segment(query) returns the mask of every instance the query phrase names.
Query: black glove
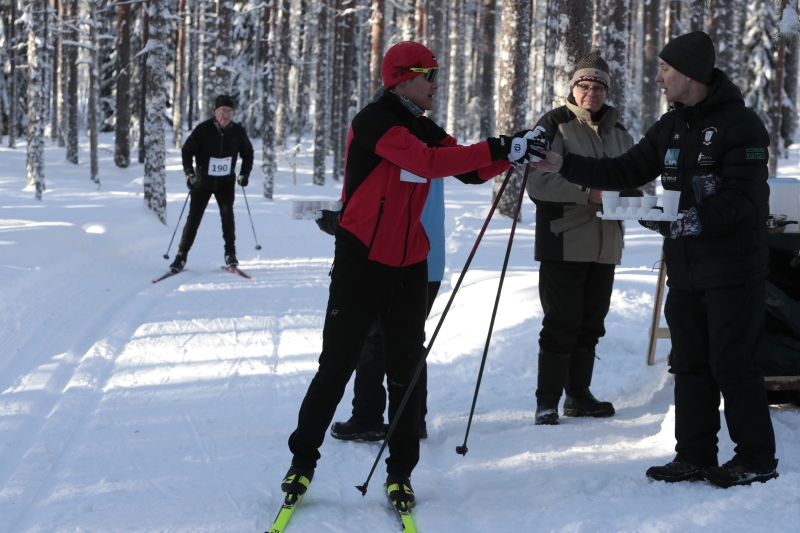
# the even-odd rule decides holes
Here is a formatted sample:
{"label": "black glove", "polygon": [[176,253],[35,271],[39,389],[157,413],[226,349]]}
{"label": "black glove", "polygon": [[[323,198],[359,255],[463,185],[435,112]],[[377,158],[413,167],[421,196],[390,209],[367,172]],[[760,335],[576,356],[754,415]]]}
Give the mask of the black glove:
{"label": "black glove", "polygon": [[321,230],[330,235],[335,235],[335,231],[339,224],[338,219],[339,211],[324,210],[320,210],[322,216],[315,221]]}
{"label": "black glove", "polygon": [[[639,224],[644,227],[650,230],[657,232],[664,237],[671,238],[670,228],[671,222],[664,221],[642,220],[638,220]],[[653,207],[653,210],[657,210],[663,212],[663,207]]]}
{"label": "black glove", "polygon": [[532,161],[535,162],[545,158],[545,156],[541,151],[541,149],[549,150],[550,145],[547,140],[542,138],[530,139],[502,135],[495,138],[488,138],[487,142],[489,145],[493,161],[502,160],[507,160],[516,164],[526,164]]}
{"label": "black glove", "polygon": [[248,175],[240,174],[237,179],[237,182],[240,186],[245,187],[248,185],[249,181],[249,177]]}
{"label": "black glove", "polygon": [[186,173],[186,182],[187,188],[188,190],[192,190],[196,184],[197,183],[197,179],[195,174],[194,171],[191,171]]}

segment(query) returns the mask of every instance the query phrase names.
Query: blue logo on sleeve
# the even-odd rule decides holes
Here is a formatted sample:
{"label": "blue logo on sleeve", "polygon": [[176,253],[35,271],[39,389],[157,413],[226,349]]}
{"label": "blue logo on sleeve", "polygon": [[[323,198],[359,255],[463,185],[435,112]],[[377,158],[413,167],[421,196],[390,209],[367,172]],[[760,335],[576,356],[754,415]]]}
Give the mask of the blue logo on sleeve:
{"label": "blue logo on sleeve", "polygon": [[664,163],[665,167],[677,167],[679,154],[680,154],[680,149],[668,149],[665,156]]}

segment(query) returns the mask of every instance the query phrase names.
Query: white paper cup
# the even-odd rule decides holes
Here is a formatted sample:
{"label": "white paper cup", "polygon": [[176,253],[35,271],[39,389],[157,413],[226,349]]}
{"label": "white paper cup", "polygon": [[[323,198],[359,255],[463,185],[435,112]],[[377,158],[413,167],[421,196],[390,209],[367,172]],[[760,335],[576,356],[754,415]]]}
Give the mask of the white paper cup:
{"label": "white paper cup", "polygon": [[629,205],[629,198],[627,197],[620,197],[619,200],[619,207],[623,208],[623,211],[627,209]]}
{"label": "white paper cup", "polygon": [[640,198],[642,208],[647,212],[651,210],[656,206],[658,198],[657,196],[646,196]]}
{"label": "white paper cup", "polygon": [[331,210],[334,211],[338,212],[339,211],[342,209],[342,205],[341,201],[333,201],[335,202],[331,202]]}
{"label": "white paper cup", "polygon": [[627,198],[629,207],[633,207],[637,209],[642,206],[641,205],[641,198],[639,197],[629,197]]}
{"label": "white paper cup", "polygon": [[291,217],[293,219],[303,219],[303,207],[304,201],[292,201],[291,210],[292,208]]}
{"label": "white paper cup", "polygon": [[619,205],[619,191],[603,191],[602,197],[603,213],[607,215],[613,214],[616,210]]}
{"label": "white paper cup", "polygon": [[675,217],[678,213],[679,203],[681,191],[675,191],[665,190],[662,198],[664,213]]}

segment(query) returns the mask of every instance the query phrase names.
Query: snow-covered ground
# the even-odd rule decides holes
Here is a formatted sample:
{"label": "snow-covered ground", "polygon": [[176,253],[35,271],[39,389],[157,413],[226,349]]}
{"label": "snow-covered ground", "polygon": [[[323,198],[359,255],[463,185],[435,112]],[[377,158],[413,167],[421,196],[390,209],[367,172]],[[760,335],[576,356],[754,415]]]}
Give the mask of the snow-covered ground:
{"label": "snow-covered ground", "polygon": [[[291,199],[338,199],[339,185],[311,186],[310,153],[300,153],[295,186],[288,160],[280,159],[274,202],[261,198],[257,171],[247,193],[261,250],[257,252],[241,192],[237,192],[238,256],[251,281],[222,272],[223,248],[217,206],[211,202],[184,273],[155,285],[150,281],[166,271],[165,252],[187,194],[177,150],[168,152],[168,227],[142,208],[142,165],[120,170],[113,165],[113,137],[101,137],[101,189],[90,182],[87,153],[78,167],[65,162],[63,149],[47,147],[47,190],[41,203],[25,185],[25,147],[0,152],[0,532],[262,532],[268,529],[282,500],[279,484],[291,460],[286,444],[319,354],[333,240],[310,222],[289,219]],[[623,263],[618,269],[606,335],[599,344],[593,392],[616,405],[617,415],[608,419],[563,419],[558,427],[534,426],[537,343],[542,314],[537,292],[538,266],[533,260],[534,205],[527,200],[515,240],[466,457],[454,453],[463,437],[510,227],[509,219],[493,220],[429,358],[429,438],[422,442],[420,462],[412,478],[418,498],[415,517],[420,532],[569,532],[800,531],[800,410],[787,406],[770,409],[777,439],[780,478],[766,484],[723,490],[702,482],[670,485],[646,480],[645,468],[669,461],[674,453],[672,382],[665,365],[670,341],[659,341],[655,367],[646,366],[647,333],[653,303],[661,237],[629,223]],[[364,482],[379,445],[344,443],[327,438],[312,487],[288,528],[294,532],[388,532],[400,530],[382,492],[383,468],[378,469],[365,498],[353,487]],[[431,335],[489,209],[491,188],[446,181],[448,274],[427,326]],[[791,160],[781,162],[781,175],[800,177],[796,145]],[[724,428],[720,435],[720,460],[730,459],[733,446]],[[351,392],[347,392],[335,420],[349,417]]]}

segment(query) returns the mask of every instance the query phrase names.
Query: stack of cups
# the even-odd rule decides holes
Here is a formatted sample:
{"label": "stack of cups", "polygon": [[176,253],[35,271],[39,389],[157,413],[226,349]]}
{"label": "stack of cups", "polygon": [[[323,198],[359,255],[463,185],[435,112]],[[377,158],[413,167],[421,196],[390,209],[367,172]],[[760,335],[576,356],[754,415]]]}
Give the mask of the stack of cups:
{"label": "stack of cups", "polygon": [[679,202],[681,193],[681,191],[664,190],[663,198],[662,198],[664,213],[674,217],[678,215]]}

